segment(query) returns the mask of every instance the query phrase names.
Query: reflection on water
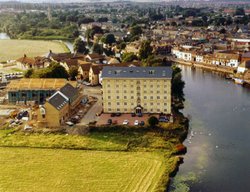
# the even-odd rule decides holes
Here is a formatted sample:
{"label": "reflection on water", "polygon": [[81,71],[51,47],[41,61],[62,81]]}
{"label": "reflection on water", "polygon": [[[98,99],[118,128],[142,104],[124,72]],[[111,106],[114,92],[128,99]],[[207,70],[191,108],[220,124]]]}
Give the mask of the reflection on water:
{"label": "reflection on water", "polygon": [[250,191],[250,184],[249,180],[250,176],[250,155],[249,151],[250,143],[250,120],[249,116],[250,112],[250,90],[242,87],[211,73],[205,73],[200,70],[193,71],[187,67],[182,67],[183,71],[183,77],[186,83],[185,91],[186,99],[184,114],[191,116],[190,127],[190,133],[184,144],[188,146],[188,151],[184,158],[184,164],[181,165],[178,174],[174,179],[170,191],[175,192],[179,191],[183,192],[187,191],[218,192],[244,192]]}

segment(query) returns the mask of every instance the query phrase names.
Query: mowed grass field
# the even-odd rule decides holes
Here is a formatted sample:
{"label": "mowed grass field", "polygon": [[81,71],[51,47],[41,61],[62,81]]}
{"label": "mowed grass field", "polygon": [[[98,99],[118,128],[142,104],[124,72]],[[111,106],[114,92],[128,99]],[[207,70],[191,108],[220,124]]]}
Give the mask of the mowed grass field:
{"label": "mowed grass field", "polygon": [[164,164],[164,157],[158,153],[146,152],[123,152],[93,151],[75,150],[53,149],[25,148],[4,148],[0,147],[0,191],[9,192],[29,192],[33,191],[40,192],[46,192],[50,191],[57,192],[73,192],[77,191],[86,192],[144,192],[154,191],[160,179],[163,175],[166,168]]}
{"label": "mowed grass field", "polygon": [[57,53],[64,52],[68,52],[68,49],[63,43],[55,41],[51,41],[33,40],[0,40],[0,61],[13,60],[17,59],[21,57],[25,54],[29,57],[40,56],[47,54],[50,50]]}

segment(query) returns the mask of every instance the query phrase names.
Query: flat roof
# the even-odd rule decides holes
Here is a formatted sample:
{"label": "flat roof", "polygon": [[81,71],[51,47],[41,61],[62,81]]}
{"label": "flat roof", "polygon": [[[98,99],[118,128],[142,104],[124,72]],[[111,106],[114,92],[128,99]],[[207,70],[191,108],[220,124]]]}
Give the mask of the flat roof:
{"label": "flat roof", "polygon": [[172,77],[172,71],[171,67],[111,67],[107,66],[103,68],[102,74],[102,78],[146,78],[150,79],[159,78],[171,79]]}
{"label": "flat roof", "polygon": [[18,80],[14,80],[10,82],[7,86],[7,89],[10,90],[54,90],[59,89],[65,85],[68,81],[66,79],[62,79],[42,78],[25,78]]}

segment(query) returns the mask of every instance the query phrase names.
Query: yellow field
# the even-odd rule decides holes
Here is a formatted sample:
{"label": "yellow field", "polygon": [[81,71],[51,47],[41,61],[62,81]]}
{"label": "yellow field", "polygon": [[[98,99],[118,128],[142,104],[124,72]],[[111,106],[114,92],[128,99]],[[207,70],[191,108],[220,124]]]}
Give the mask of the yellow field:
{"label": "yellow field", "polygon": [[29,192],[33,191],[40,192],[46,192],[50,191],[57,192],[74,192],[76,191],[87,192],[147,192],[154,191],[166,168],[163,164],[163,157],[157,153],[141,152],[117,152],[70,150],[43,149],[25,148],[0,148],[0,191],[9,192],[15,191],[16,192]]}
{"label": "yellow field", "polygon": [[42,56],[46,54],[51,50],[54,52],[68,52],[68,50],[66,46],[62,43],[54,41],[31,40],[0,40],[0,61],[13,60],[14,60],[21,57],[25,54],[30,57],[38,56]]}

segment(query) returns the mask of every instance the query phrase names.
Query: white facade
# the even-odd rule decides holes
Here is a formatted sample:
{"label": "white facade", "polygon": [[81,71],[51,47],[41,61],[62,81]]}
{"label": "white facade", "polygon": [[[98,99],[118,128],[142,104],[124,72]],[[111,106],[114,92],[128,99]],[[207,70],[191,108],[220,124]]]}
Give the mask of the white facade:
{"label": "white facade", "polygon": [[204,61],[203,55],[196,55],[196,62],[203,63]]}
{"label": "white facade", "polygon": [[172,52],[172,54],[176,56],[177,59],[181,59],[187,61],[192,61],[192,53],[183,51],[181,51],[173,49]]}

